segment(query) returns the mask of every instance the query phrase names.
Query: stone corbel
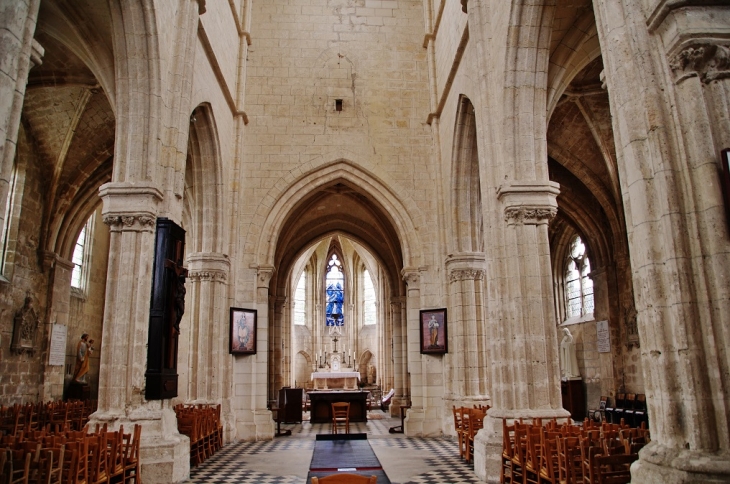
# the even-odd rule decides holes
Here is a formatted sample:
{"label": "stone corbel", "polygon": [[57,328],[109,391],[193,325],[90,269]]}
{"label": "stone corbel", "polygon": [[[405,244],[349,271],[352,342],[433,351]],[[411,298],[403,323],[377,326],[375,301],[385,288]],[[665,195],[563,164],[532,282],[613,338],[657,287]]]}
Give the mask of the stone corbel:
{"label": "stone corbel", "polygon": [[42,63],[42,59],[44,55],[44,49],[41,45],[37,40],[33,39],[31,43],[31,50],[30,59],[31,63],[30,67],[31,69],[36,66],[40,66]]}
{"label": "stone corbel", "polygon": [[558,183],[548,182],[544,184],[530,183],[514,183],[502,186],[498,189],[497,196],[504,206],[505,221],[510,225],[539,225],[549,223],[557,214],[557,197],[560,192]]}
{"label": "stone corbel", "polygon": [[704,41],[692,43],[670,57],[669,62],[671,68],[675,75],[675,82],[678,84],[684,80],[693,77],[698,77],[705,84],[713,81],[730,77],[730,46]]}
{"label": "stone corbel", "polygon": [[151,232],[155,230],[157,206],[163,199],[162,192],[154,185],[147,183],[108,182],[100,187],[99,192],[103,202],[102,218],[105,224],[109,226],[111,231],[138,231]]}
{"label": "stone corbel", "polygon": [[230,271],[230,259],[226,254],[197,252],[191,254],[187,257],[188,269],[188,278],[192,281],[210,281],[223,283],[227,283],[227,277]]}
{"label": "stone corbel", "polygon": [[154,215],[148,213],[146,214],[133,214],[115,215],[107,214],[103,215],[103,222],[110,227],[110,231],[115,232],[129,231],[140,232],[153,232],[155,228],[156,218]]}
{"label": "stone corbel", "polygon": [[267,265],[262,265],[257,268],[257,288],[263,288],[268,289],[269,287],[270,281],[273,276],[275,269],[273,266]]}

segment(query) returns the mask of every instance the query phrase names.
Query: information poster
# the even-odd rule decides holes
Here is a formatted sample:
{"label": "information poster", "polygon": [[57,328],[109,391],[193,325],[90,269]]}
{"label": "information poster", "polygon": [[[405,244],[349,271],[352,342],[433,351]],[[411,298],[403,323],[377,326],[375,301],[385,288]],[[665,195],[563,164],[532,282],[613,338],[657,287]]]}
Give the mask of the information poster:
{"label": "information poster", "polygon": [[49,357],[49,366],[63,366],[65,363],[65,358],[67,338],[67,326],[60,324],[53,324],[52,328]]}
{"label": "information poster", "polygon": [[607,320],[597,322],[597,349],[599,353],[609,353],[611,350],[610,344],[610,340],[609,325]]}

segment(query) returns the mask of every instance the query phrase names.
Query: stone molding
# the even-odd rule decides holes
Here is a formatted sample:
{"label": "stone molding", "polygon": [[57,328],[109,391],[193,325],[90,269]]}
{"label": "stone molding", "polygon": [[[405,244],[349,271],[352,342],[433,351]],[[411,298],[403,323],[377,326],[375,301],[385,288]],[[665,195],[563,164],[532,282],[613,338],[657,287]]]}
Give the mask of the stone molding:
{"label": "stone molding", "polygon": [[148,213],[142,213],[140,214],[135,214],[115,215],[107,214],[103,216],[103,222],[110,227],[111,232],[124,232],[128,231],[141,232],[154,232],[156,223],[156,217]]}
{"label": "stone molding", "polygon": [[163,199],[163,195],[161,190],[152,184],[143,182],[134,183],[120,182],[110,182],[101,186],[99,190],[99,194],[103,201],[103,208],[102,212],[104,216],[136,216],[136,214],[147,214],[154,219],[157,214],[157,206]]}
{"label": "stone molding", "polygon": [[227,283],[227,273],[219,271],[204,270],[196,271],[192,271],[188,270],[188,279],[192,282],[216,282]]}
{"label": "stone molding", "polygon": [[497,197],[504,205],[504,220],[510,225],[535,225],[546,224],[556,216],[558,208],[556,198],[560,192],[558,183],[550,182],[542,184],[528,182],[524,183],[516,182],[511,184],[499,186]]}
{"label": "stone molding", "polygon": [[706,41],[698,41],[687,46],[669,58],[670,67],[675,75],[675,82],[679,83],[688,78],[697,77],[705,84],[713,81],[730,77],[730,46]]}
{"label": "stone molding", "polygon": [[485,271],[481,269],[460,269],[456,270],[450,271],[449,276],[449,282],[466,281],[470,281],[483,280],[485,276]]}
{"label": "stone molding", "polygon": [[48,271],[55,268],[57,265],[69,271],[72,271],[75,265],[73,262],[67,259],[63,258],[54,252],[50,251],[43,251],[42,255],[44,271]]}

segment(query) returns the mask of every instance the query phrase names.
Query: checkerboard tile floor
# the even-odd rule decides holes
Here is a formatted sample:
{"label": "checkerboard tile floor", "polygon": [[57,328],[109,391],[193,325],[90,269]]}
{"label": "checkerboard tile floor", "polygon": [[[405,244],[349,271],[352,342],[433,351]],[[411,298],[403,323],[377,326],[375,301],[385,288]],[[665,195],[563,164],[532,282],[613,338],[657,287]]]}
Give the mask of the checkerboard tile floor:
{"label": "checkerboard tile floor", "polygon": [[[307,483],[306,476],[317,433],[330,433],[329,424],[312,424],[304,422],[296,425],[282,425],[282,429],[292,429],[292,436],[278,437],[271,441],[253,442],[238,442],[227,445],[205,463],[191,470],[189,483],[224,484],[280,484]],[[407,468],[393,469],[388,475],[388,463],[381,459],[384,470],[393,484],[454,484],[479,483],[471,465],[460,459],[456,442],[447,437],[439,438],[408,438],[400,434],[389,434],[388,429],[401,422],[397,419],[370,420],[366,423],[351,423],[350,432],[367,432],[369,441],[376,454],[388,456],[389,461],[398,462]],[[409,461],[414,463],[413,469],[408,469]],[[402,476],[401,480],[394,480],[395,475]]]}

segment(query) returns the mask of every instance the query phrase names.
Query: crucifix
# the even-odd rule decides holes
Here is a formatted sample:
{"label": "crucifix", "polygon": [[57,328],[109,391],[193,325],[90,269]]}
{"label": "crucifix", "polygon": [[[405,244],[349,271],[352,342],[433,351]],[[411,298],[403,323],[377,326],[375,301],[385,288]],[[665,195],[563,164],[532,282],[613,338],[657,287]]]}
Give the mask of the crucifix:
{"label": "crucifix", "polygon": [[183,250],[184,244],[180,239],[175,242],[174,256],[173,259],[164,259],[165,269],[169,271],[172,278],[170,282],[169,301],[170,309],[168,314],[167,342],[166,347],[166,368],[176,368],[178,337],[180,333],[180,323],[184,313],[186,289],[184,285],[188,270],[182,267]]}

